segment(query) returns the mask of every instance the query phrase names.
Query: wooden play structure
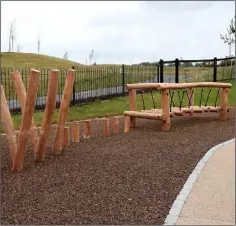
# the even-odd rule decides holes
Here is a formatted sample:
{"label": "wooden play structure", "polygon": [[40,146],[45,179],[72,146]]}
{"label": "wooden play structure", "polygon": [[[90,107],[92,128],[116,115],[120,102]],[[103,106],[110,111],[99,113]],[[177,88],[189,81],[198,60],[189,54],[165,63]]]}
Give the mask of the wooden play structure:
{"label": "wooden play structure", "polygon": [[[161,131],[169,131],[171,125],[170,118],[176,116],[182,116],[186,114],[193,116],[195,113],[212,112],[219,112],[220,116],[220,120],[227,120],[227,112],[229,111],[228,98],[228,89],[233,86],[229,83],[205,82],[200,82],[196,83],[182,83],[178,84],[174,83],[145,83],[127,84],[126,87],[129,93],[129,111],[124,112],[125,119],[124,132],[128,132],[130,127],[136,127],[136,118],[140,118],[156,120],[161,120],[162,124]],[[160,91],[161,97],[161,109],[157,109],[145,110],[137,111],[136,102],[136,92],[141,89],[147,89],[156,90]],[[209,106],[205,104],[205,106],[201,106],[201,102],[199,106],[194,105],[194,100],[195,88],[202,88],[210,88],[207,99],[207,101],[212,88],[218,88],[217,98],[220,89],[221,89],[220,98],[220,106]],[[180,99],[180,107],[172,107],[173,99],[173,91],[178,90],[186,91],[188,99],[188,107],[182,107]],[[202,91],[201,96],[202,98]]]}
{"label": "wooden play structure", "polygon": [[[43,117],[42,124],[39,135],[38,134],[37,129],[33,117],[40,77],[40,71],[31,68],[28,78],[28,82],[27,93],[20,73],[16,71],[12,73],[12,79],[21,108],[22,118],[20,129],[18,132],[18,140],[17,136],[8,106],[4,90],[1,84],[1,120],[5,131],[5,135],[12,162],[12,172],[20,172],[23,170],[24,158],[27,143],[29,139],[33,152],[35,161],[38,162],[44,161],[48,140],[52,125],[53,117],[56,107],[56,99],[58,90],[59,74],[59,70],[52,70],[49,75],[47,95],[46,104]],[[53,144],[53,154],[60,154],[63,146],[69,146],[73,142],[80,142],[80,129],[79,122],[74,122],[70,123],[70,126],[65,125],[75,78],[75,70],[69,69],[66,77],[56,128],[56,133]],[[91,120],[85,120],[84,123],[83,138],[87,139],[91,137]],[[112,124],[113,133],[116,134],[119,132],[118,117],[113,117]],[[104,124],[104,136],[108,136],[110,129],[110,123],[108,119],[103,118]]]}

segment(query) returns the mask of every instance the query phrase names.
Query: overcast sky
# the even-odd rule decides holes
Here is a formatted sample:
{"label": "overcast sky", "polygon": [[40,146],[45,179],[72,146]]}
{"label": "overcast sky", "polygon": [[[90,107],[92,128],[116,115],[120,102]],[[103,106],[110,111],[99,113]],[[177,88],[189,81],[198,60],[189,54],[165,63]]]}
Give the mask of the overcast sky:
{"label": "overcast sky", "polygon": [[[17,38],[16,43],[20,45],[22,52],[37,52],[37,37],[39,32],[41,40],[41,53],[53,56],[62,57],[67,49],[69,59],[81,63],[85,63],[91,50],[94,49],[97,55],[97,63],[135,63],[145,61],[156,61],[160,59],[171,60],[176,58],[191,59],[222,57],[228,56],[228,47],[220,38],[220,33],[225,33],[230,23],[231,18],[235,15],[235,1],[208,2],[204,1],[180,2],[135,1],[109,2],[87,2],[77,1],[71,2],[67,1],[55,2],[46,1],[42,2],[5,1],[1,3],[1,52],[8,51],[8,40],[10,24],[12,20],[16,19],[16,34]],[[233,45],[233,54],[235,49]]]}

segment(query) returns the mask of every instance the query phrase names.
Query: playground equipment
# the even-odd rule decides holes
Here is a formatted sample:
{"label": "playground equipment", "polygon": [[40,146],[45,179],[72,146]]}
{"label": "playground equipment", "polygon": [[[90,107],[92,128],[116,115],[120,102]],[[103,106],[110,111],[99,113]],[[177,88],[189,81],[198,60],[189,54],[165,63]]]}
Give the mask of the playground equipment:
{"label": "playground equipment", "polygon": [[[162,124],[161,131],[170,131],[170,117],[178,116],[182,116],[189,113],[192,117],[194,113],[213,112],[220,112],[220,120],[227,120],[227,112],[229,111],[228,100],[228,89],[233,86],[229,83],[205,82],[199,82],[197,83],[182,83],[178,84],[174,83],[145,83],[127,84],[126,87],[129,93],[129,111],[124,111],[125,121],[124,132],[128,132],[130,127],[136,127],[136,118],[141,118],[157,120],[161,120]],[[154,105],[154,109],[149,110],[145,110],[144,100],[143,102],[144,110],[140,111],[136,111],[136,90],[140,89],[149,89],[156,90],[160,91],[161,95],[161,109],[155,109],[155,103]],[[216,106],[219,91],[218,89],[217,96],[215,102],[215,106],[208,106],[207,103],[209,96],[211,92],[211,88],[217,88],[221,89],[221,95],[220,106]],[[202,88],[201,92],[201,96],[199,106],[194,105],[194,88]],[[210,88],[205,105],[206,106],[202,106],[202,98],[203,88]],[[173,99],[174,91],[177,90],[179,99],[179,107],[173,107],[174,104]],[[188,107],[182,107],[183,98],[185,93],[187,93],[188,101]],[[180,96],[179,90],[183,91],[182,99]],[[142,100],[144,99],[141,93]],[[153,100],[153,94],[152,97]]]}
{"label": "playground equipment", "polygon": [[[50,133],[53,120],[53,116],[56,106],[56,99],[58,90],[59,70],[52,70],[49,75],[47,96],[45,109],[39,136],[38,135],[36,126],[33,117],[34,109],[36,101],[40,75],[40,71],[31,68],[28,78],[28,82],[27,93],[20,73],[16,71],[12,73],[12,80],[15,87],[18,99],[21,107],[22,116],[22,120],[20,128],[20,131],[16,132],[13,123],[7,102],[4,90],[1,84],[1,120],[4,126],[7,143],[11,157],[12,165],[12,172],[21,172],[23,169],[24,157],[26,150],[26,145],[29,138],[33,145],[34,159],[37,162],[45,161],[44,160],[48,139]],[[70,126],[66,126],[65,123],[71,97],[75,78],[75,70],[70,69],[65,80],[65,86],[63,92],[59,113],[56,129],[56,133],[53,145],[53,154],[60,154],[63,146],[69,146],[71,142],[80,142],[80,137],[79,122],[70,123]],[[83,136],[86,140],[91,137],[91,120],[85,120],[83,124],[84,126]],[[110,133],[110,123],[108,119],[103,118],[104,124],[104,136],[108,136]],[[113,133],[116,134],[119,132],[118,117],[114,117],[112,121],[113,129]],[[18,135],[18,143],[17,140],[17,133]]]}

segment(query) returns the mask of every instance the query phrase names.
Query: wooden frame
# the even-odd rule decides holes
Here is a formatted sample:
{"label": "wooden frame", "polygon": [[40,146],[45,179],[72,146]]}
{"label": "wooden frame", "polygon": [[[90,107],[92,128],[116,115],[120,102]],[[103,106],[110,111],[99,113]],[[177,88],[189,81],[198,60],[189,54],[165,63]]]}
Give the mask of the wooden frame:
{"label": "wooden frame", "polygon": [[[128,132],[130,127],[135,127],[136,122],[136,118],[142,118],[158,120],[162,120],[162,124],[161,131],[170,131],[170,117],[177,116],[183,116],[186,114],[193,116],[194,113],[213,112],[220,112],[220,120],[227,120],[227,113],[229,109],[228,104],[228,89],[233,86],[229,83],[205,82],[199,82],[197,83],[145,83],[127,84],[126,87],[129,92],[129,111],[124,111],[125,119],[124,128],[124,132]],[[159,90],[161,91],[161,109],[157,109],[137,111],[136,108],[136,89],[143,89],[148,88]],[[215,106],[208,106],[204,107],[194,106],[194,88],[221,88],[221,106],[213,107]],[[190,107],[188,108],[185,107],[180,109],[178,108],[172,108],[170,113],[169,104],[169,98],[168,96],[169,90],[175,90],[178,89],[188,89],[188,96],[191,97],[190,102]]]}

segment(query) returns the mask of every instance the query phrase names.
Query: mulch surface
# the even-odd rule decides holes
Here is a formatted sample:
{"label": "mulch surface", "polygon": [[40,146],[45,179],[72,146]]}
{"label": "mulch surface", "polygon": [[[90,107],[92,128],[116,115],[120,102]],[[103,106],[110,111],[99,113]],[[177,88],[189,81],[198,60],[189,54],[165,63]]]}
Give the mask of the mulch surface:
{"label": "mulch surface", "polygon": [[[93,120],[92,125],[92,137],[88,140],[82,140],[78,143],[73,143],[68,147],[64,147],[60,156],[51,155],[51,141],[48,148],[44,163],[34,163],[31,150],[27,151],[25,158],[24,171],[18,174],[11,173],[11,164],[8,151],[6,147],[4,137],[1,137],[1,187],[2,191],[1,198],[1,224],[47,225],[54,224],[62,225],[69,224],[108,224],[112,225],[149,224],[163,224],[173,202],[192,171],[198,162],[210,148],[224,141],[234,138],[235,112],[232,108],[227,121],[220,121],[218,113],[198,114],[193,117],[177,117],[172,120],[171,132],[160,132],[161,121],[137,119],[137,128],[131,129],[129,133],[123,134],[123,117],[120,118],[120,134],[107,137],[102,136],[103,126],[102,120]],[[53,138],[53,129],[51,134]]]}

